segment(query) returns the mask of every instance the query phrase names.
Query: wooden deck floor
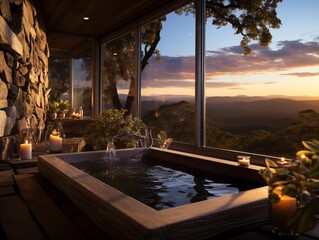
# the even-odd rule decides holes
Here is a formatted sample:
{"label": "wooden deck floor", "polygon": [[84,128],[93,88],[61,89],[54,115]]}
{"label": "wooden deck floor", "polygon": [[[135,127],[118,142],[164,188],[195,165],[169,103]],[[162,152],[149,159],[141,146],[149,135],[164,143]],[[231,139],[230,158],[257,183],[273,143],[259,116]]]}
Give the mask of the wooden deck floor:
{"label": "wooden deck floor", "polygon": [[[0,239],[110,239],[106,234],[93,224],[91,220],[82,214],[63,194],[44,178],[37,173],[37,167],[12,169],[12,171],[0,171],[0,223],[1,228]],[[13,170],[14,175],[11,174]]]}
{"label": "wooden deck floor", "polygon": [[[80,211],[54,186],[43,177],[37,173],[37,160],[23,161],[0,162],[0,240],[11,239],[24,240],[49,239],[53,240],[68,239],[112,239],[100,229],[87,217]],[[259,223],[252,227],[252,225],[229,231],[215,237],[213,239],[231,240],[252,239],[264,240],[277,239],[272,234],[267,223],[261,224]],[[319,239],[319,223],[316,228],[300,237],[301,240],[308,240]]]}

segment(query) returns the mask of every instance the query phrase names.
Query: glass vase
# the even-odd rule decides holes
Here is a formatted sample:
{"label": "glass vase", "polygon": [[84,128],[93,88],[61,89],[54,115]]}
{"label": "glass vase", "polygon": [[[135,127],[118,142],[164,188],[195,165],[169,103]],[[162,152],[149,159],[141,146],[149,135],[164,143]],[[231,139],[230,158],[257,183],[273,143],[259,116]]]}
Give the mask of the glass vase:
{"label": "glass vase", "polygon": [[22,160],[28,160],[32,159],[32,151],[33,137],[32,130],[31,128],[27,128],[20,131],[19,148],[19,159]]}
{"label": "glass vase", "polygon": [[45,137],[45,143],[46,151],[49,153],[62,153],[63,151],[63,140],[65,137],[65,135],[62,122],[51,122],[49,123],[48,123],[46,132]]}

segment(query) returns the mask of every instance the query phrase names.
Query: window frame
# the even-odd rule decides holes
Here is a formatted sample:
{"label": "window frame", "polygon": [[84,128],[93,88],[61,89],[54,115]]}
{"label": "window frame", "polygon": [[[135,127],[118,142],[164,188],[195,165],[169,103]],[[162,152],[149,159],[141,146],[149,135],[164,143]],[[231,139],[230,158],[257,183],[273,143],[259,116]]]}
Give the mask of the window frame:
{"label": "window frame", "polygon": [[95,102],[99,102],[98,113],[102,112],[102,78],[101,80],[102,70],[101,66],[102,62],[102,46],[105,42],[110,41],[125,34],[130,31],[136,31],[136,47],[137,51],[136,58],[137,65],[136,77],[137,81],[136,90],[136,101],[134,102],[136,115],[141,119],[141,72],[140,65],[141,35],[140,30],[143,25],[161,16],[169,13],[180,7],[184,6],[193,2],[196,6],[195,27],[196,38],[195,43],[195,122],[195,144],[188,144],[174,141],[170,146],[170,149],[191,153],[195,153],[206,156],[236,161],[238,155],[248,155],[252,157],[251,162],[253,164],[265,166],[264,160],[266,157],[275,158],[274,156],[270,156],[254,153],[249,153],[240,151],[216,148],[206,146],[206,106],[205,83],[205,73],[206,69],[205,64],[206,60],[205,55],[206,37],[205,39],[206,23],[206,0],[184,0],[176,3],[169,3],[158,9],[154,12],[151,12],[147,15],[122,27],[122,28],[108,34],[99,39],[99,45],[97,49],[99,49],[99,84],[95,86],[100,88],[94,91],[99,93],[98,100]]}

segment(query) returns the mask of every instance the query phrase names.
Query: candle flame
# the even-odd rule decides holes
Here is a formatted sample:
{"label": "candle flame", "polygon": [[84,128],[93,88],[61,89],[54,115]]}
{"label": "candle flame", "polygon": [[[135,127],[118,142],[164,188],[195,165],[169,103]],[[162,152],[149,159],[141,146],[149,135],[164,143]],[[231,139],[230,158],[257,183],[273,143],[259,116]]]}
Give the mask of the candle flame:
{"label": "candle flame", "polygon": [[27,141],[26,139],[25,144],[28,144],[28,140]]}

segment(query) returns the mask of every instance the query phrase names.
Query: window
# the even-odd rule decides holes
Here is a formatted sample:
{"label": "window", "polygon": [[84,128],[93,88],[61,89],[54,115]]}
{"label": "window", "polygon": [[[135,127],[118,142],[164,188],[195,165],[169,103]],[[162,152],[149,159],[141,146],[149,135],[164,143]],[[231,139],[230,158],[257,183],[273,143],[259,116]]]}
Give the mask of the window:
{"label": "window", "polygon": [[[195,128],[194,106],[195,86],[195,18],[193,14],[186,15],[184,9],[178,9],[163,16],[144,25],[141,29],[142,46],[141,63],[141,115],[144,122],[153,129],[153,134],[155,138],[160,131],[165,131],[168,137],[172,138],[176,141],[194,144]],[[188,5],[187,7],[194,9],[192,5]]]}
{"label": "window", "polygon": [[49,96],[49,101],[52,102],[62,100],[69,100],[70,88],[70,59],[66,58],[49,58],[49,70],[48,74],[49,80],[49,87],[51,90]]}
{"label": "window", "polygon": [[102,109],[114,108],[119,109],[125,108],[130,113],[135,113],[136,87],[136,56],[137,56],[135,47],[136,37],[135,32],[130,32],[107,42],[102,45]]}
{"label": "window", "polygon": [[[206,132],[207,146],[278,156],[293,157],[297,150],[302,148],[301,141],[319,137],[319,109],[318,82],[319,64],[318,60],[319,48],[319,33],[317,25],[318,16],[315,10],[318,6],[318,2],[309,0],[306,4],[304,1],[284,1],[278,5],[277,12],[282,24],[278,30],[271,29],[273,39],[269,48],[262,48],[255,42],[249,45],[252,50],[251,54],[245,56],[239,44],[242,37],[234,34],[234,30],[229,25],[218,28],[212,25],[212,19],[207,19],[206,30],[206,103],[207,109],[206,123],[207,127]],[[210,11],[209,6],[206,11]]]}
{"label": "window", "polygon": [[[319,21],[316,12],[319,3],[314,0],[307,0],[307,5],[300,0],[291,2],[280,2],[276,10],[282,23],[279,29],[269,28],[273,38],[268,48],[262,48],[257,41],[249,43],[248,47],[252,50],[251,54],[244,55],[240,43],[243,37],[236,33],[231,25],[212,17],[214,9],[222,5],[213,5],[211,0],[199,0],[194,3],[202,2],[206,5],[205,46],[205,74],[198,68],[200,78],[204,75],[206,108],[206,124],[205,135],[207,150],[228,153],[232,150],[248,152],[257,154],[293,157],[294,153],[301,148],[301,141],[316,138],[319,134],[319,96],[317,91],[319,66],[318,61],[318,28],[314,25]],[[195,33],[200,33],[195,28],[195,4],[191,3],[175,9],[159,18],[153,19],[125,34],[106,42],[102,46],[103,109],[112,108],[127,108],[129,113],[138,114],[136,110],[140,110],[142,119],[153,131],[155,138],[160,131],[164,131],[177,142],[200,145],[194,141],[200,130],[195,128],[195,116],[194,111],[195,103],[195,70],[200,56],[195,56],[195,49],[204,52],[195,41]],[[237,16],[242,13],[237,9],[233,13]],[[136,37],[139,30],[140,40]],[[139,56],[139,62],[135,59]],[[301,11],[301,7],[306,9]]]}
{"label": "window", "polygon": [[73,79],[72,83],[73,91],[73,100],[72,104],[75,112],[79,112],[79,109],[82,108],[84,116],[92,116],[92,94],[93,72],[93,62],[92,51],[93,50],[89,49],[73,60]]}

